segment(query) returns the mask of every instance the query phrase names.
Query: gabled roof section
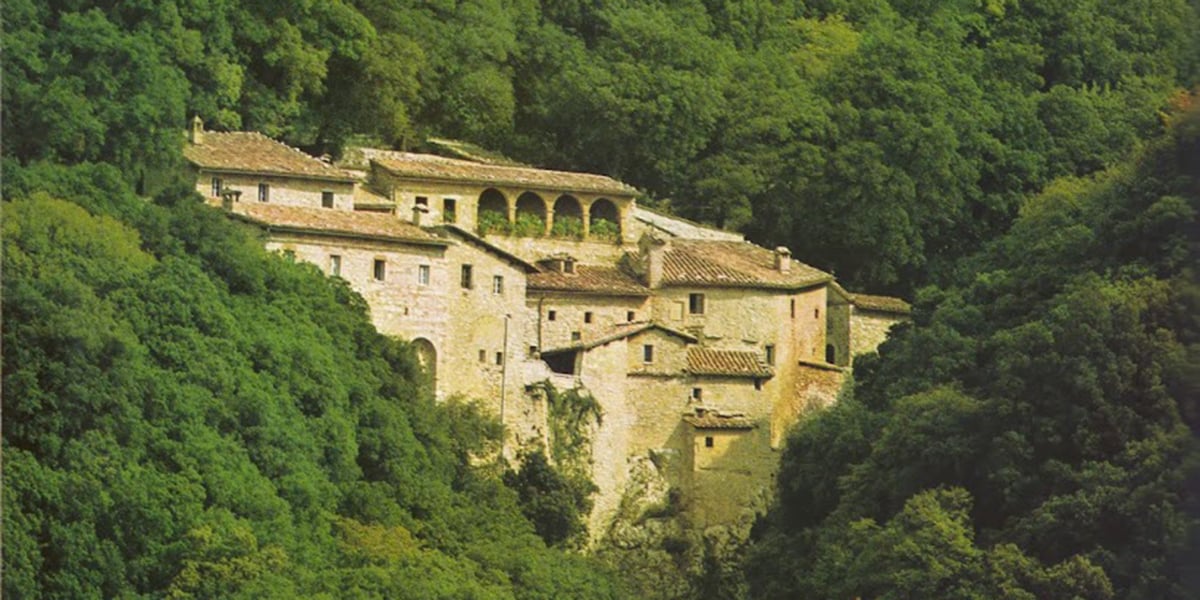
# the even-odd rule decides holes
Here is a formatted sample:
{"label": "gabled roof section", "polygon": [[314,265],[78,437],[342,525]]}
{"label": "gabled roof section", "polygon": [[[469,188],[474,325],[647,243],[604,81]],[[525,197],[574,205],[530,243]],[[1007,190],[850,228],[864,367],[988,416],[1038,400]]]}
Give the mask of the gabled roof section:
{"label": "gabled roof section", "polygon": [[593,335],[588,338],[564,347],[543,350],[540,354],[553,354],[571,351],[587,350],[629,337],[650,330],[659,330],[673,336],[681,338],[687,343],[697,343],[697,338],[689,334],[668,327],[656,322],[636,322],[617,325]]}
{"label": "gabled roof section", "polygon": [[482,238],[466,230],[454,225],[444,224],[428,228],[442,237],[452,236],[465,241],[497,256],[523,269],[530,274],[538,272],[538,267],[503,249],[488,242]]}
{"label": "gabled roof section", "polygon": [[756,428],[755,422],[743,413],[723,413],[719,411],[707,409],[698,409],[692,414],[687,414],[682,417],[683,421],[697,429],[706,430],[747,430]]}
{"label": "gabled roof section", "polygon": [[708,348],[693,347],[688,349],[687,358],[687,371],[694,375],[737,377],[742,377],[762,379],[773,377],[774,373],[770,367],[762,363],[756,353],[745,351],[717,350]]}
{"label": "gabled roof section", "polygon": [[194,165],[207,170],[233,173],[264,174],[349,183],[356,181],[356,176],[257,132],[204,132],[200,144],[187,144],[184,149],[184,157]]}
{"label": "gabled roof section", "polygon": [[798,289],[833,281],[832,275],[803,263],[787,258],[790,263],[786,272],[775,267],[776,252],[746,242],[672,239],[665,249],[662,284],[680,286]]}
{"label": "gabled roof section", "polygon": [[433,155],[391,151],[373,150],[366,154],[372,163],[399,177],[458,182],[468,182],[486,185],[511,185],[559,191],[587,192],[625,196],[634,196],[637,192],[633,187],[609,177],[601,175],[541,169],[536,168],[482,163]]}
{"label": "gabled roof section", "polygon": [[265,203],[239,202],[234,204],[230,214],[236,218],[277,231],[283,231],[331,237],[344,237],[433,246],[449,246],[447,242],[392,215],[386,214],[319,208],[298,207]]}
{"label": "gabled roof section", "polygon": [[912,314],[912,306],[907,302],[898,298],[886,296],[870,295],[856,293],[852,295],[852,302],[858,309],[879,312],[883,312],[904,315]]}
{"label": "gabled roof section", "polygon": [[703,239],[729,241],[744,241],[744,236],[740,233],[725,231],[680,217],[668,214],[639,205],[633,212],[634,218],[672,237],[688,239]]}
{"label": "gabled roof section", "polygon": [[595,295],[618,296],[633,296],[644,297],[650,295],[650,290],[633,277],[617,267],[584,265],[575,264],[574,273],[565,273],[544,269],[528,276],[527,289],[531,291],[540,291]]}

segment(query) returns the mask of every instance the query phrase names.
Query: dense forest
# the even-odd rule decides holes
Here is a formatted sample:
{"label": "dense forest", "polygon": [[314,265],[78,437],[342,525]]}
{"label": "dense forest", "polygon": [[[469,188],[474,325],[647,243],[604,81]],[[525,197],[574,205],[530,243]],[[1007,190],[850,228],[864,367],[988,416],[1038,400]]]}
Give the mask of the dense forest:
{"label": "dense forest", "polygon": [[475,0],[423,2],[368,0],[7,0],[0,5],[3,33],[3,472],[4,594],[14,598],[154,597],[575,598],[620,596],[614,577],[587,559],[554,548],[575,525],[569,517],[550,533],[545,518],[571,512],[550,469],[518,475],[470,460],[495,448],[498,426],[465,403],[435,406],[405,345],[374,334],[359,296],[313,269],[264,252],[254,235],[201,208],[180,177],[184,125],[197,114],[213,129],[258,130],[315,153],[337,156],[349,142],[417,149],[429,134],[474,142],[532,164],[607,173],[638,186],[642,203],[744,233],[765,246],[783,245],[851,287],[916,297],[915,321],[855,368],[855,384],[836,407],[802,422],[782,459],[777,505],[759,527],[739,585],[697,586],[704,593],[760,597],[1181,598],[1197,595],[1200,398],[1200,115],[1200,5],[1194,0],[993,0],[922,2],[903,0]]}

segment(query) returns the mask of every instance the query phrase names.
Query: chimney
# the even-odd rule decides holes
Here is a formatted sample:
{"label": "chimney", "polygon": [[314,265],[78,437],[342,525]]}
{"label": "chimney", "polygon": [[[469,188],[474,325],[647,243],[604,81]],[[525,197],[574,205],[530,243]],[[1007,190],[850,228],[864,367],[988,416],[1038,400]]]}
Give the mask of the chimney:
{"label": "chimney", "polygon": [[412,223],[419,228],[422,224],[422,213],[428,212],[428,208],[424,206],[420,205],[413,205],[413,212]]}
{"label": "chimney", "polygon": [[667,241],[648,235],[642,238],[640,245],[645,262],[646,285],[652,289],[656,289],[661,286],[663,275],[665,254]]}
{"label": "chimney", "polygon": [[232,211],[235,203],[240,199],[241,190],[227,189],[222,191],[221,196],[222,204],[222,208],[227,211]]}
{"label": "chimney", "polygon": [[782,246],[780,246],[775,249],[775,266],[776,270],[782,273],[788,272],[790,268],[791,258],[791,253],[789,249]]}
{"label": "chimney", "polygon": [[204,129],[203,120],[196,114],[191,121],[191,126],[189,132],[189,142],[194,145],[203,145]]}

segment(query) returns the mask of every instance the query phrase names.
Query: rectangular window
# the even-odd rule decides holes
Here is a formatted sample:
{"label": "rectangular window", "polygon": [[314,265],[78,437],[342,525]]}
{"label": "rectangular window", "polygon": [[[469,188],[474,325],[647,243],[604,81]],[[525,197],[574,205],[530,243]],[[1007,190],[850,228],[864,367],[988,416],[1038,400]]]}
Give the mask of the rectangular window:
{"label": "rectangular window", "polygon": [[418,270],[418,281],[419,285],[425,286],[429,285],[430,281],[430,265],[419,265]]}
{"label": "rectangular window", "polygon": [[493,294],[504,294],[504,283],[503,276],[497,275],[493,277],[493,286],[492,290]]}
{"label": "rectangular window", "polygon": [[572,341],[580,341],[581,339],[581,332],[577,331],[573,331],[572,333],[571,331],[571,337]]}
{"label": "rectangular window", "polygon": [[820,309],[815,307],[814,312],[814,319],[819,319],[820,315]]}
{"label": "rectangular window", "polygon": [[329,269],[331,276],[341,276],[341,269],[342,257],[339,255],[330,255],[330,260]]}
{"label": "rectangular window", "polygon": [[331,191],[322,191],[322,208],[334,208],[334,193]]}
{"label": "rectangular window", "polygon": [[761,379],[754,379],[754,386],[756,391],[761,391],[763,386],[763,383]]}
{"label": "rectangular window", "polygon": [[536,357],[538,352],[538,347],[535,345],[530,345],[528,348],[528,357],[532,358]]}
{"label": "rectangular window", "polygon": [[775,346],[770,344],[765,346],[765,360],[768,365],[775,365]]}
{"label": "rectangular window", "polygon": [[472,265],[464,264],[461,268],[461,278],[460,283],[462,288],[467,289],[471,289],[473,286],[473,274]]}
{"label": "rectangular window", "polygon": [[713,448],[714,446],[714,437],[710,436],[706,436],[705,439],[705,447],[708,448]]}
{"label": "rectangular window", "polygon": [[794,319],[796,316],[796,300],[791,298],[790,305],[790,317]]}
{"label": "rectangular window", "polygon": [[213,197],[220,197],[223,190],[223,183],[221,178],[217,177],[213,177],[211,180],[212,194]]}
{"label": "rectangular window", "polygon": [[481,348],[478,352],[479,362],[482,362],[480,363],[486,362],[486,351],[482,349]]}
{"label": "rectangular window", "polygon": [[270,188],[269,184],[264,183],[260,183],[258,186],[258,200],[261,202],[269,202],[270,196]]}
{"label": "rectangular window", "polygon": [[654,346],[648,344],[643,346],[643,363],[652,363],[654,359]]}
{"label": "rectangular window", "polygon": [[549,310],[547,314],[547,320],[550,321],[555,321],[557,316],[557,314],[555,310]]}
{"label": "rectangular window", "polygon": [[373,276],[376,281],[384,281],[386,274],[386,261],[383,259],[375,259],[373,265]]}
{"label": "rectangular window", "polygon": [[702,401],[702,392],[703,394],[702,388],[692,388],[691,399],[695,401]]}
{"label": "rectangular window", "polygon": [[415,203],[417,206],[428,207],[428,198],[423,196],[415,196]]}
{"label": "rectangular window", "polygon": [[449,198],[444,198],[443,215],[443,221],[447,223],[456,223],[456,200]]}
{"label": "rectangular window", "polygon": [[626,318],[627,316],[627,322],[633,322],[635,319],[635,312],[633,311],[627,311]]}
{"label": "rectangular window", "polygon": [[504,356],[503,352],[495,352],[495,365],[503,365],[504,360]]}
{"label": "rectangular window", "polygon": [[703,315],[705,310],[704,303],[705,298],[703,294],[697,293],[689,294],[689,301],[688,306],[689,314],[696,315]]}
{"label": "rectangular window", "polygon": [[584,322],[588,324],[592,323],[593,319],[593,313],[591,312],[585,312],[584,315]]}

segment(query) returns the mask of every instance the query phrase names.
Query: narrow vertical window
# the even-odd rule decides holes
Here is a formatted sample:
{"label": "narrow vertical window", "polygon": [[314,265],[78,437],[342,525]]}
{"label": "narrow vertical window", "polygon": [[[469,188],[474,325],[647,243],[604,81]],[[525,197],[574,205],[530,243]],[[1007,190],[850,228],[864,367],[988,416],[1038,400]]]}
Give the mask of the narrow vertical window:
{"label": "narrow vertical window", "polygon": [[269,184],[264,183],[260,183],[258,186],[258,200],[261,202],[269,202],[270,198],[270,188]]}
{"label": "narrow vertical window", "polygon": [[626,318],[627,318],[627,322],[633,322],[635,319],[635,312],[633,311],[627,311]]}
{"label": "narrow vertical window", "polygon": [[689,310],[689,314],[698,315],[704,314],[705,308],[705,299],[704,294],[697,293],[689,294],[689,302],[688,306]]}
{"label": "narrow vertical window", "polygon": [[648,363],[652,363],[654,359],[654,346],[648,344],[643,346],[643,362]]}
{"label": "narrow vertical window", "polygon": [[445,198],[443,208],[443,221],[447,223],[456,223],[456,200],[449,198]]}
{"label": "narrow vertical window", "polygon": [[528,356],[531,358],[535,358],[538,353],[538,346],[534,345],[530,345],[528,348]]}
{"label": "narrow vertical window", "polygon": [[383,259],[375,259],[373,265],[373,278],[378,281],[384,281],[386,276],[386,261]]}
{"label": "narrow vertical window", "polygon": [[790,317],[794,319],[796,316],[796,300],[791,298],[790,305]]}
{"label": "narrow vertical window", "polygon": [[425,286],[429,285],[430,281],[430,265],[419,265],[418,270],[418,281],[419,285]]}
{"label": "narrow vertical window", "polygon": [[589,311],[584,313],[584,321],[587,325],[588,324],[592,323],[593,319],[593,313]]}
{"label": "narrow vertical window", "polygon": [[493,277],[493,287],[492,291],[494,295],[495,294],[500,295],[504,293],[504,281],[503,276],[497,275]]}
{"label": "narrow vertical window", "polygon": [[322,191],[322,208],[334,208],[334,193],[331,191]]}
{"label": "narrow vertical window", "polygon": [[464,264],[461,268],[461,274],[460,283],[462,288],[467,289],[471,289],[473,286],[473,274],[472,265]]}
{"label": "narrow vertical window", "polygon": [[702,400],[702,396],[703,392],[702,388],[692,388],[691,399],[698,402]]}
{"label": "narrow vertical window", "polygon": [[333,254],[335,255],[330,255],[330,260],[329,269],[330,275],[335,276],[341,276],[342,257],[339,255]]}
{"label": "narrow vertical window", "polygon": [[820,316],[820,310],[819,308],[815,308],[814,311],[814,319],[818,319]]}
{"label": "narrow vertical window", "polygon": [[547,314],[547,320],[550,321],[555,321],[557,316],[557,314],[555,310],[549,310]]}
{"label": "narrow vertical window", "polygon": [[754,379],[754,386],[756,391],[761,391],[763,387],[763,381],[760,379],[755,378],[757,379]]}
{"label": "narrow vertical window", "polygon": [[775,346],[770,344],[765,346],[765,360],[768,365],[775,365]]}
{"label": "narrow vertical window", "polygon": [[478,352],[478,356],[479,362],[486,362],[486,351],[482,349],[481,348]]}
{"label": "narrow vertical window", "polygon": [[706,436],[705,439],[705,447],[708,448],[713,448],[714,446],[714,437],[710,436]]}
{"label": "narrow vertical window", "polygon": [[504,356],[503,352],[495,352],[495,365],[503,365],[504,360]]}
{"label": "narrow vertical window", "polygon": [[214,177],[211,179],[212,195],[214,197],[220,197],[223,190],[223,183],[221,177]]}

